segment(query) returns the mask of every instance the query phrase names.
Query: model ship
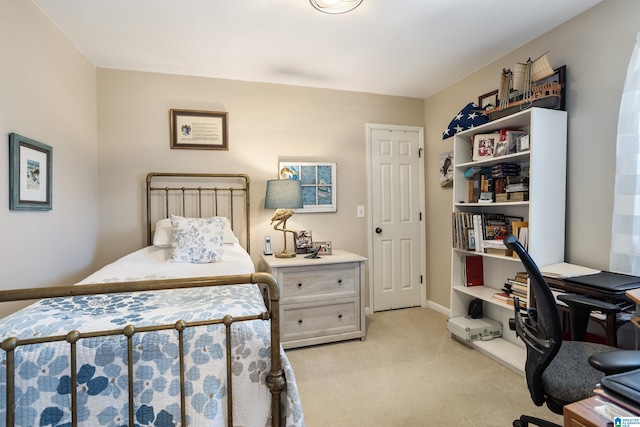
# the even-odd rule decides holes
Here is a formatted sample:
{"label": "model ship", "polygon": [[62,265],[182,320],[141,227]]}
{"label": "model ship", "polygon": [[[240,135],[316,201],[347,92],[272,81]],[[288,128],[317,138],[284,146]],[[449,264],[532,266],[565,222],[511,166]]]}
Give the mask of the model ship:
{"label": "model ship", "polygon": [[515,112],[533,107],[539,107],[553,109],[562,109],[564,104],[562,99],[563,91],[563,82],[559,72],[551,67],[548,60],[548,53],[545,54],[534,60],[529,59],[526,63],[517,63],[514,71],[505,68],[501,74],[496,107],[490,109],[484,112],[492,120],[509,115]]}

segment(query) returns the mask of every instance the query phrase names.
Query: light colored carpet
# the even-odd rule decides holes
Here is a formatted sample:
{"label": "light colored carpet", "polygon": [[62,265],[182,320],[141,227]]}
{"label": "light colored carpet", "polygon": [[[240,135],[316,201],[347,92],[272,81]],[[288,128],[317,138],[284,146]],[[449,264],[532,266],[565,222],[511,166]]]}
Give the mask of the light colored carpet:
{"label": "light colored carpet", "polygon": [[446,326],[446,317],[428,308],[412,308],[378,313],[368,316],[368,332],[366,341],[356,340],[285,351],[295,371],[307,427],[349,427],[370,426],[401,427],[424,426],[512,426],[512,421],[524,413],[562,424],[562,417],[552,413],[545,407],[536,407],[531,401],[524,378],[478,352],[451,338]]}

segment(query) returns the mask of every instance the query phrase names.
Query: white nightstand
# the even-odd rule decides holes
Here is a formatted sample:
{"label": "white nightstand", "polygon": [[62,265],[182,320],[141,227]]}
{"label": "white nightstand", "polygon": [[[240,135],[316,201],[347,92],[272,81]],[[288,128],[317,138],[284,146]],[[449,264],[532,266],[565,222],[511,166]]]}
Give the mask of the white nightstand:
{"label": "white nightstand", "polygon": [[333,254],[314,259],[307,258],[303,255],[299,255],[294,258],[277,258],[273,256],[262,256],[268,271],[276,278],[280,286],[280,309],[281,341],[284,348],[292,348],[357,338],[364,340],[366,336],[366,328],[364,308],[364,263],[367,258],[342,250],[333,250]]}

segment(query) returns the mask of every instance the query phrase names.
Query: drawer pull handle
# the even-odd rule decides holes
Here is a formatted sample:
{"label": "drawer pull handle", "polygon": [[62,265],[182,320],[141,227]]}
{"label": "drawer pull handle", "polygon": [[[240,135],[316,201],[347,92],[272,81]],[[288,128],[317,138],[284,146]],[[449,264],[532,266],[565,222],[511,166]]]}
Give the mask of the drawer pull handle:
{"label": "drawer pull handle", "polygon": [[340,319],[342,319],[343,315],[341,314],[339,314],[338,317]]}
{"label": "drawer pull handle", "polygon": [[298,287],[302,287],[302,283],[298,283]]}
{"label": "drawer pull handle", "polygon": [[301,320],[300,318],[298,321],[299,324],[302,324],[303,322],[302,318]]}
{"label": "drawer pull handle", "polygon": [[339,279],[338,282],[340,284],[342,284],[342,279]]}

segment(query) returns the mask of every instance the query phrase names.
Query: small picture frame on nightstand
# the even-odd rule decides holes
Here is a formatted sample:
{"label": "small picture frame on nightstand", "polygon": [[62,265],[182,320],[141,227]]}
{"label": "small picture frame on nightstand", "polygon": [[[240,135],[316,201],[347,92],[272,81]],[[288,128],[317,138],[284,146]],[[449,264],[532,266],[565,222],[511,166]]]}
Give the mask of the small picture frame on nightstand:
{"label": "small picture frame on nightstand", "polygon": [[313,246],[314,249],[319,248],[318,255],[331,255],[332,253],[332,245],[331,241],[319,241],[317,242],[313,242],[312,246]]}
{"label": "small picture frame on nightstand", "polygon": [[295,236],[296,252],[298,254],[304,254],[308,252],[308,249],[312,249],[312,235],[311,230],[302,230],[297,232]]}

